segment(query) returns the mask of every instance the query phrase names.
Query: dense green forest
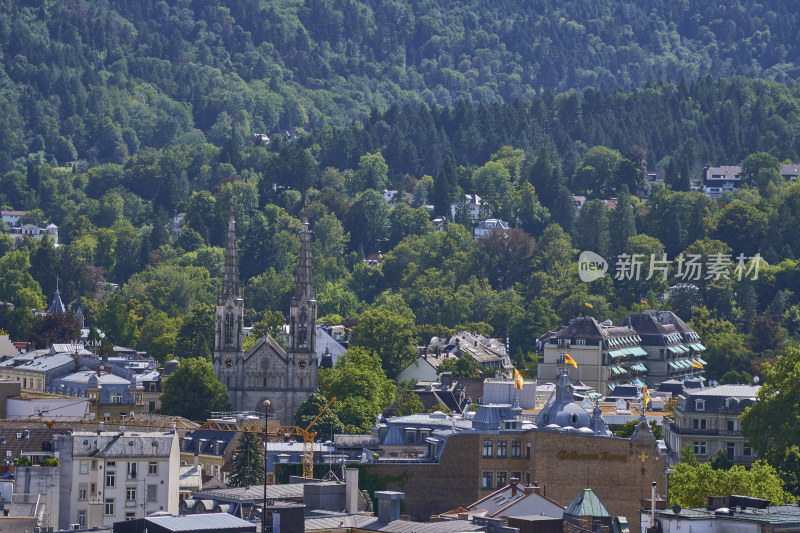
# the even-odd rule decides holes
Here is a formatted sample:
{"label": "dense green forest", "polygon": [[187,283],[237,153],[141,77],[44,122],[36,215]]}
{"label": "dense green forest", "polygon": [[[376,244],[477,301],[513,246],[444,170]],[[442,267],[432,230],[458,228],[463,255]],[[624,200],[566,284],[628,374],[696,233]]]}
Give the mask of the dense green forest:
{"label": "dense green forest", "polygon": [[[612,0],[593,5],[575,0],[518,2],[371,0],[237,0],[223,4],[200,0],[159,1],[0,0],[0,171],[10,170],[12,162],[35,152],[60,163],[81,159],[91,163],[121,163],[144,148],[206,140],[220,146],[230,137],[240,146],[253,133],[273,134],[287,130],[312,131],[367,118],[373,109],[386,110],[393,104],[421,106],[530,101],[545,91],[635,89],[656,81],[690,82],[707,75],[714,78],[738,75],[767,78],[793,86],[800,77],[800,45],[796,37],[800,14],[790,0],[761,3],[744,0],[713,5],[697,0],[632,2]],[[724,130],[740,102],[721,100],[719,113]],[[690,134],[679,129],[671,135]]]}

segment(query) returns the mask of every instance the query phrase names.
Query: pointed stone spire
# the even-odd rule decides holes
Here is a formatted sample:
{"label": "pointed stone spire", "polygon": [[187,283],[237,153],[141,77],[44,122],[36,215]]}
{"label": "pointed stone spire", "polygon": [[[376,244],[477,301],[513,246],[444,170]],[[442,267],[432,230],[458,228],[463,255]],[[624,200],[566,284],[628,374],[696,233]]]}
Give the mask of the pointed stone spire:
{"label": "pointed stone spire", "polygon": [[57,288],[53,299],[50,305],[47,309],[47,312],[52,313],[61,313],[66,312],[66,308],[62,301],[60,296],[59,285],[59,280],[57,275]]}
{"label": "pointed stone spire", "polygon": [[234,204],[233,198],[231,198],[229,208],[229,218],[227,236],[224,260],[222,295],[227,296],[239,297],[239,277],[238,258],[236,248],[236,228]]}
{"label": "pointed stone spire", "polygon": [[303,219],[300,240],[300,246],[298,266],[296,275],[294,299],[301,301],[304,300],[308,301],[316,299],[312,283],[311,246],[311,234],[309,227],[308,216],[306,206],[301,213]]}

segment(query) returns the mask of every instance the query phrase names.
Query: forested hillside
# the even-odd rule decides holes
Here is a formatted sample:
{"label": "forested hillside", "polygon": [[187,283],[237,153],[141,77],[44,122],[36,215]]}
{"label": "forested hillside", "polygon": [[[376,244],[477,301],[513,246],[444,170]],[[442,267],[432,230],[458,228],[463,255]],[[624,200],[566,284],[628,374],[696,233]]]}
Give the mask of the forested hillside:
{"label": "forested hillside", "polygon": [[[800,42],[796,37],[800,14],[790,0],[762,3],[746,0],[712,4],[698,0],[676,2],[611,0],[600,3],[542,0],[526,2],[346,0],[237,0],[222,4],[207,1],[0,1],[0,171],[8,170],[14,159],[41,152],[48,161],[122,162],[143,148],[206,140],[219,146],[231,137],[239,146],[254,132],[271,134],[281,130],[314,130],[367,117],[373,108],[385,110],[394,104],[452,105],[459,101],[491,103],[529,101],[546,89],[558,92],[591,87],[604,91],[637,88],[654,81],[692,81],[703,75],[763,77],[794,85],[799,77]],[[720,121],[731,117],[723,108]]]}

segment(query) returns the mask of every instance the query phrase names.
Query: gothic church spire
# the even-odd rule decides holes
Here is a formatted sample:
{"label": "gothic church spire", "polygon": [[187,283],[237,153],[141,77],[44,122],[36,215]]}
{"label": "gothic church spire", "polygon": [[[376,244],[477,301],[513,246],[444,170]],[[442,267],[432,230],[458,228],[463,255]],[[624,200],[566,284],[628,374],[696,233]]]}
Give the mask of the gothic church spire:
{"label": "gothic church spire", "polygon": [[312,282],[311,251],[311,233],[309,229],[309,223],[306,209],[304,208],[302,215],[303,219],[302,226],[302,231],[300,237],[300,248],[298,266],[296,274],[294,297],[297,300],[316,300]]}
{"label": "gothic church spire", "polygon": [[236,226],[234,204],[233,198],[230,199],[229,216],[226,245],[224,257],[222,296],[232,296],[237,299],[240,296],[238,258],[236,248]]}

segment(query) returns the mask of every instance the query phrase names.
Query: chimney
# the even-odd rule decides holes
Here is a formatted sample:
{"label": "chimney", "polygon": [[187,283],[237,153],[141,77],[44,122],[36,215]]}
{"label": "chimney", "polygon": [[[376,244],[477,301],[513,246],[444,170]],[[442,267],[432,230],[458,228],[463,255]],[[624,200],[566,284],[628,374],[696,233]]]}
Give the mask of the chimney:
{"label": "chimney", "polygon": [[518,489],[519,479],[515,477],[512,477],[509,482],[510,483],[511,491],[511,498],[516,497]]}
{"label": "chimney", "polygon": [[358,511],[358,505],[359,501],[358,497],[359,493],[358,489],[359,471],[357,468],[345,468],[345,508],[347,513],[352,514],[356,514]]}
{"label": "chimney", "polygon": [[523,492],[525,495],[532,494],[541,494],[540,488],[538,484],[534,483],[533,485],[529,485],[525,487],[524,486]]}
{"label": "chimney", "polygon": [[119,428],[119,434],[120,436],[124,436],[125,432],[125,428],[126,429],[124,425],[120,425]]}
{"label": "chimney", "polygon": [[98,428],[97,432],[98,436],[100,435],[104,428],[104,424],[105,423],[101,422],[98,424]]}
{"label": "chimney", "polygon": [[79,369],[79,354],[77,350],[76,350],[74,354],[74,370],[77,372]]}
{"label": "chimney", "polygon": [[102,367],[98,366],[96,368],[96,374],[99,378],[101,375]]}
{"label": "chimney", "polygon": [[404,492],[386,491],[375,491],[374,495],[378,502],[378,518],[380,522],[388,523],[400,519],[400,504],[404,497]]}
{"label": "chimney", "polygon": [[197,469],[199,464],[199,456],[197,452],[195,452],[193,458],[193,465],[195,469]]}

